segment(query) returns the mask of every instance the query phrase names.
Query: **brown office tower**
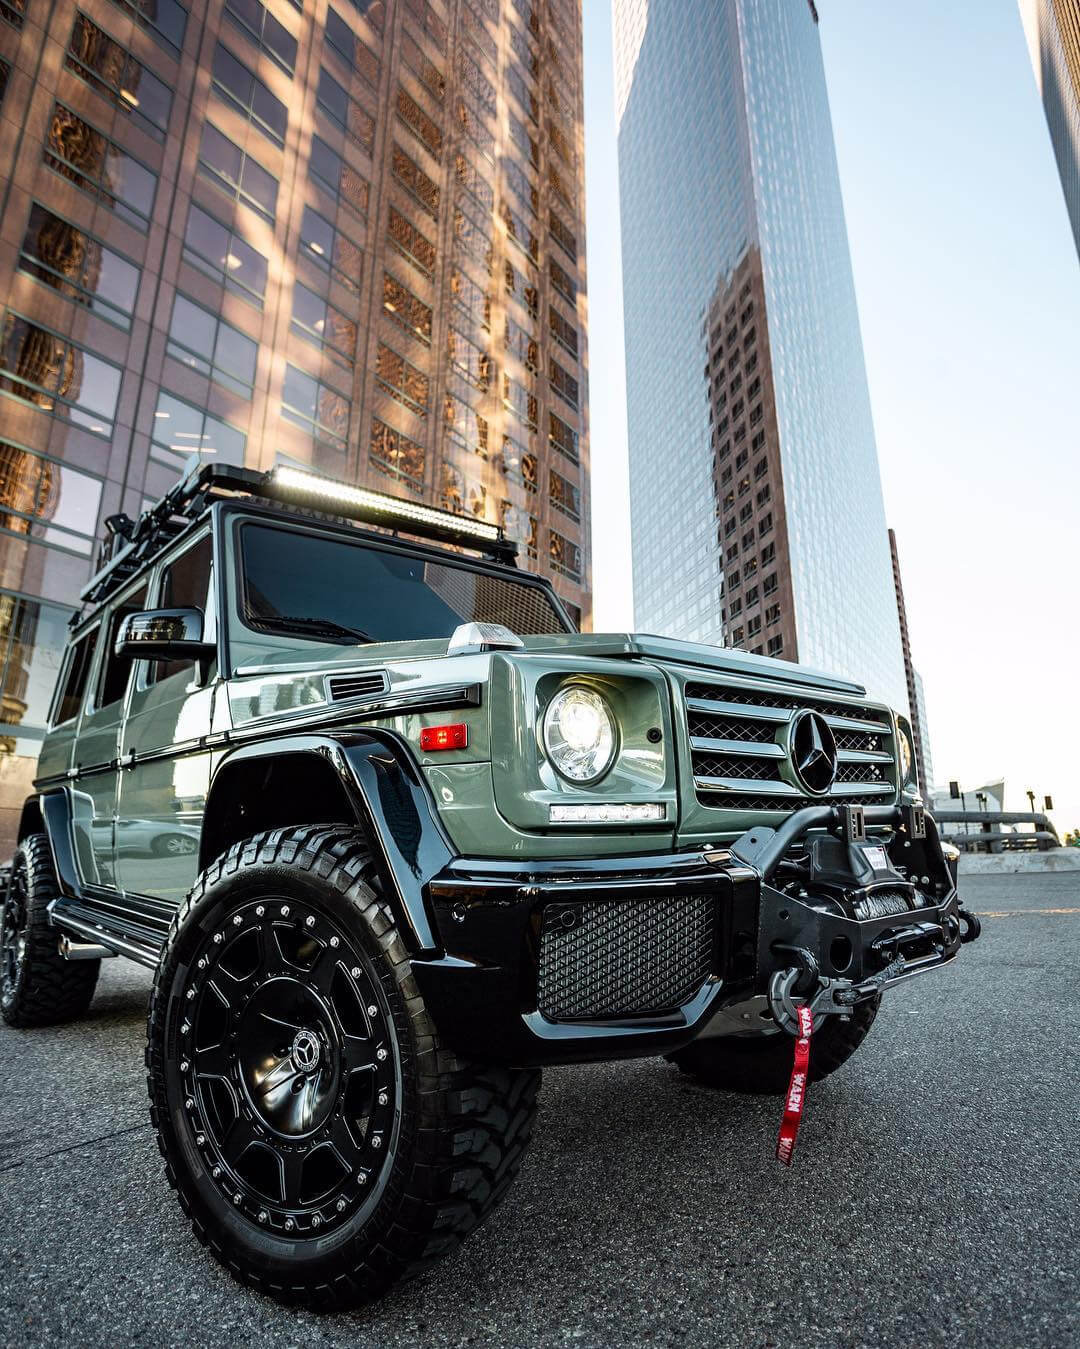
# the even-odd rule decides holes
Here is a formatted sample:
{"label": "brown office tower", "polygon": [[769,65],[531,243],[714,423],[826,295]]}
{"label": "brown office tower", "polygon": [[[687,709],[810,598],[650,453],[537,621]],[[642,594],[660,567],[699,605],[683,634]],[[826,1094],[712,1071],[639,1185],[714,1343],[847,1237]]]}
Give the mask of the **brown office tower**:
{"label": "brown office tower", "polygon": [[0,0],[0,324],[0,857],[30,782],[68,619],[90,570],[103,518],[120,510],[132,515],[174,483],[191,456],[263,468],[286,461],[405,497],[499,521],[520,541],[523,564],[545,572],[586,624],[589,618],[581,0],[193,0]]}

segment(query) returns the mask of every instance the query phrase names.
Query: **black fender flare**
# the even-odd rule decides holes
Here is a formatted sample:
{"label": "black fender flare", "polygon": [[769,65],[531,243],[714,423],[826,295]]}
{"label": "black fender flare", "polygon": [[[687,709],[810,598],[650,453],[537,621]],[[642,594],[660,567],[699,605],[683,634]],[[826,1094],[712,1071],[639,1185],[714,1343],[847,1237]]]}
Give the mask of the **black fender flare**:
{"label": "black fender flare", "polygon": [[457,854],[442,824],[427,785],[411,752],[395,734],[378,729],[330,734],[320,733],[288,735],[237,746],[225,755],[215,769],[206,804],[199,863],[201,870],[213,860],[213,833],[205,824],[212,819],[219,793],[227,792],[229,767],[298,754],[318,756],[332,769],[359,824],[369,836],[392,909],[415,953],[441,951],[425,897],[426,886]]}

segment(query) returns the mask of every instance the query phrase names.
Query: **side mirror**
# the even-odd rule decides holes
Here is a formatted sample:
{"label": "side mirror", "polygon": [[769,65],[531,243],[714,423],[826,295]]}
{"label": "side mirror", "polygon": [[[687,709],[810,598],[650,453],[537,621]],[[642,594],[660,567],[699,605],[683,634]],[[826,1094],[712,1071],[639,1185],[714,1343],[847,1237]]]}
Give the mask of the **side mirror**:
{"label": "side mirror", "polygon": [[215,655],[215,645],[204,640],[204,617],[200,610],[193,608],[178,608],[142,611],[129,614],[121,623],[115,642],[115,655],[135,659],[208,661]]}

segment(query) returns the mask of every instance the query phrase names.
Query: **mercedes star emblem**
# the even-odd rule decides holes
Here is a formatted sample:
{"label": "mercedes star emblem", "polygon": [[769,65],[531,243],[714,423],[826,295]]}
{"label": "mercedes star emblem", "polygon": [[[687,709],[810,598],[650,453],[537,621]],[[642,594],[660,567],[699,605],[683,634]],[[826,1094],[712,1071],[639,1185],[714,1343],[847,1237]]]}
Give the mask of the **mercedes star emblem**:
{"label": "mercedes star emblem", "polygon": [[792,764],[799,781],[810,791],[818,794],[826,792],[833,784],[837,770],[837,750],[834,736],[824,717],[816,711],[803,710],[796,717],[792,726],[790,742]]}

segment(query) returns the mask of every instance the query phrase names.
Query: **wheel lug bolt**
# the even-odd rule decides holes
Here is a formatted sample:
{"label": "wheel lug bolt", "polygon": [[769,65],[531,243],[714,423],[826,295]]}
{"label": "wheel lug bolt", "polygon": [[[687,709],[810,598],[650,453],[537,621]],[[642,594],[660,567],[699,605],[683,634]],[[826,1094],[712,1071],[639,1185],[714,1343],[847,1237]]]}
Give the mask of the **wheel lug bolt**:
{"label": "wheel lug bolt", "polygon": [[376,1135],[372,1137],[371,1143],[373,1148],[377,1149],[381,1148],[382,1144],[382,1140],[380,1136]]}
{"label": "wheel lug bolt", "polygon": [[189,988],[186,995],[189,1000],[192,1000],[195,996],[196,990],[193,988]]}
{"label": "wheel lug bolt", "polygon": [[361,970],[360,967],[353,967],[350,972],[351,976],[355,979],[359,978],[361,974]]}
{"label": "wheel lug bolt", "polygon": [[264,1224],[268,1221],[268,1214],[266,1210],[260,1210],[258,1214],[258,1219],[259,1223]]}
{"label": "wheel lug bolt", "polygon": [[387,1057],[387,1050],[384,1048],[378,1048],[376,1056],[379,1061],[384,1061]]}
{"label": "wheel lug bolt", "polygon": [[185,1035],[189,1033],[190,1029],[190,1024],[185,1021],[181,1027],[181,1033]]}
{"label": "wheel lug bolt", "polygon": [[291,1218],[286,1218],[284,1225],[286,1231],[292,1231],[295,1226],[294,1220]]}
{"label": "wheel lug bolt", "polygon": [[377,1006],[373,1004],[367,1007],[367,1013],[370,1017],[374,1017],[377,1013]]}
{"label": "wheel lug bolt", "polygon": [[330,939],[330,946],[336,949],[339,944],[339,938],[336,936],[332,936]]}
{"label": "wheel lug bolt", "polygon": [[314,927],[315,923],[315,917],[309,915],[305,921],[306,926],[310,928]]}
{"label": "wheel lug bolt", "polygon": [[193,1109],[195,1105],[194,1098],[188,1097],[185,1101],[185,1108],[189,1110]]}
{"label": "wheel lug bolt", "polygon": [[212,1177],[216,1179],[220,1177],[221,1173],[221,1169],[218,1165],[212,1168]]}
{"label": "wheel lug bolt", "polygon": [[320,1214],[315,1214],[312,1218],[312,1225],[314,1229],[320,1226],[322,1220]]}
{"label": "wheel lug bolt", "polygon": [[256,915],[260,917],[265,914],[265,905],[258,905],[255,911]]}
{"label": "wheel lug bolt", "polygon": [[219,933],[215,933],[213,939],[214,943],[220,944],[223,939],[223,934]]}
{"label": "wheel lug bolt", "polygon": [[358,1176],[358,1183],[362,1186],[366,1184],[368,1178],[365,1172],[360,1172]]}
{"label": "wheel lug bolt", "polygon": [[238,1192],[233,1195],[234,1204],[238,1206],[242,1203],[242,1195]]}
{"label": "wheel lug bolt", "polygon": [[336,1204],[336,1208],[338,1212],[342,1212],[345,1210],[346,1204],[344,1199],[339,1199]]}
{"label": "wheel lug bolt", "polygon": [[180,1069],[181,1073],[187,1073],[190,1067],[190,1063],[186,1060],[182,1060],[180,1064]]}
{"label": "wheel lug bolt", "polygon": [[201,1147],[205,1145],[206,1141],[205,1135],[200,1134],[196,1136],[196,1141],[198,1146]]}
{"label": "wheel lug bolt", "polygon": [[233,917],[233,922],[234,926],[240,926],[243,920],[241,915],[238,914]]}
{"label": "wheel lug bolt", "polygon": [[[280,911],[281,915],[285,917],[289,915],[290,910],[288,905],[282,905]],[[287,1220],[287,1222],[291,1222],[291,1220]]]}
{"label": "wheel lug bolt", "polygon": [[205,955],[198,960],[197,964],[197,968],[201,969],[205,969],[207,964],[207,960]]}
{"label": "wheel lug bolt", "polygon": [[380,1105],[386,1105],[388,1101],[387,1093],[383,1092],[379,1092],[378,1101]]}

